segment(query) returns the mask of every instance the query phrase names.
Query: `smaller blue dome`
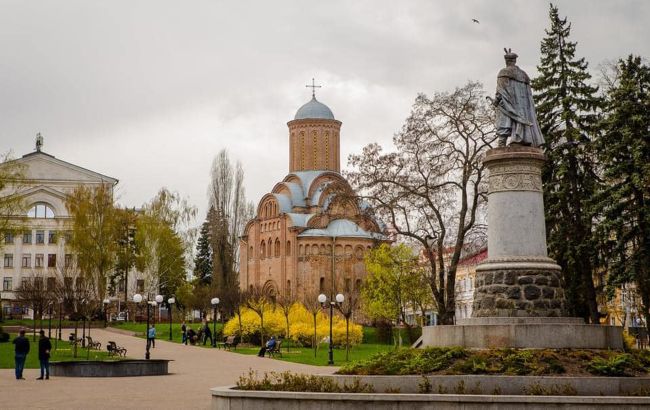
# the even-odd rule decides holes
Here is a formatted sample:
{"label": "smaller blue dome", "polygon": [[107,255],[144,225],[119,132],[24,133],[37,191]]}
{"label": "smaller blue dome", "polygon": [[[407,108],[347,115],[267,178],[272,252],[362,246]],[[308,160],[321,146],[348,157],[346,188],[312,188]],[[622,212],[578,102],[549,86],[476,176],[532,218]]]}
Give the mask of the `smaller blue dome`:
{"label": "smaller blue dome", "polygon": [[315,99],[313,96],[310,101],[299,108],[294,118],[295,120],[304,119],[328,119],[335,120],[334,116],[330,108]]}

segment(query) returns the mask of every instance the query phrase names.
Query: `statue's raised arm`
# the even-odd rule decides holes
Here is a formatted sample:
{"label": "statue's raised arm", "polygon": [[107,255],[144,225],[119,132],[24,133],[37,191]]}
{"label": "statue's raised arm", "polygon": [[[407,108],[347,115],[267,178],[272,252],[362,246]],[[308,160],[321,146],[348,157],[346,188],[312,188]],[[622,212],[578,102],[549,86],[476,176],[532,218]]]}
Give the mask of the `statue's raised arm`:
{"label": "statue's raised arm", "polygon": [[518,56],[509,49],[504,49],[505,55],[506,67],[500,70],[497,77],[496,97],[492,102],[496,109],[496,126],[499,146],[510,145],[514,144],[537,147],[545,143],[537,121],[529,76],[515,64]]}

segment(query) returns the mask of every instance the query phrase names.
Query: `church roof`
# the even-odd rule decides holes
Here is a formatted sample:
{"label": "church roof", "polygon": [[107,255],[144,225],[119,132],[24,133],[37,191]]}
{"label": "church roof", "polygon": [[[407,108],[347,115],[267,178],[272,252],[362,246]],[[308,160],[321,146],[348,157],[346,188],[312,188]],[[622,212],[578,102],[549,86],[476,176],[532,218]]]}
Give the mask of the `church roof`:
{"label": "church roof", "polygon": [[308,214],[292,213],[288,213],[286,214],[290,217],[292,224],[292,226],[297,227],[307,227],[307,225],[308,221],[316,214]]}
{"label": "church roof", "polygon": [[297,236],[302,237],[349,237],[370,239],[385,240],[386,238],[384,235],[366,231],[350,220],[344,219],[338,219],[329,223],[327,227],[323,229],[308,229]]}
{"label": "church roof", "polygon": [[307,119],[329,119],[334,120],[335,118],[330,108],[318,101],[313,96],[312,99],[297,110],[294,120]]}

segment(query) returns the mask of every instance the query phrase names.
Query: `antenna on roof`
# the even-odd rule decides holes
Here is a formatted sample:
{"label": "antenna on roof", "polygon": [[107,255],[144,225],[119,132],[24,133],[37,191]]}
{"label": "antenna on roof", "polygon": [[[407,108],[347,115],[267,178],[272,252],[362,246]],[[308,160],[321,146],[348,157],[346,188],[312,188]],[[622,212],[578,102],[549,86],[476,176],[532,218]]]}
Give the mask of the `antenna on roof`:
{"label": "antenna on roof", "polygon": [[315,85],[315,81],[313,77],[312,80],[312,85],[306,85],[307,88],[312,88],[312,96],[315,100],[315,89],[318,88],[322,88],[322,86],[318,85],[319,86]]}
{"label": "antenna on roof", "polygon": [[43,144],[43,138],[40,132],[39,131],[36,135],[36,151],[39,152],[41,151]]}

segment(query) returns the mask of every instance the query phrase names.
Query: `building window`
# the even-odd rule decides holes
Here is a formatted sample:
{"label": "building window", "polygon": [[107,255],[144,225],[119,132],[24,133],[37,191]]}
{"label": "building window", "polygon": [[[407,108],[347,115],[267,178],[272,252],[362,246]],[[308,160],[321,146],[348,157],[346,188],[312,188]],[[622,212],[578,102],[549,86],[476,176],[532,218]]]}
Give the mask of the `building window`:
{"label": "building window", "polygon": [[120,292],[124,292],[125,288],[125,284],[124,279],[121,279],[118,283],[118,291]]}
{"label": "building window", "polygon": [[57,241],[57,231],[48,231],[48,243],[51,244],[55,244]]}
{"label": "building window", "polygon": [[265,241],[262,241],[260,247],[260,258],[263,259],[266,257],[266,245]]}
{"label": "building window", "polygon": [[319,290],[321,293],[325,291],[325,279],[324,277],[320,277],[319,288]]}
{"label": "building window", "polygon": [[56,254],[48,254],[48,268],[52,268],[56,267]]}
{"label": "building window", "polygon": [[12,268],[13,266],[13,254],[4,254],[4,267],[7,268]]}
{"label": "building window", "polygon": [[45,235],[45,231],[43,230],[37,230],[36,232],[35,243],[38,244],[44,244]]}
{"label": "building window", "polygon": [[248,256],[247,254],[249,260],[253,258],[254,254],[254,249],[251,245],[250,249],[249,247],[249,251]]}
{"label": "building window", "polygon": [[22,265],[20,265],[24,268],[30,268],[31,266],[31,254],[23,254],[22,257]]}
{"label": "building window", "polygon": [[286,292],[289,297],[290,297],[292,293],[291,284],[291,280],[287,280],[287,287]]}
{"label": "building window", "polygon": [[48,277],[47,280],[47,290],[49,291],[53,291],[55,288],[56,282],[56,278],[52,277]]}
{"label": "building window", "polygon": [[64,239],[66,243],[70,243],[72,239],[72,231],[68,230],[64,232]]}
{"label": "building window", "polygon": [[348,293],[350,292],[351,279],[349,278],[345,278],[345,292]]}
{"label": "building window", "polygon": [[72,254],[65,254],[64,257],[64,267],[68,268],[71,267],[72,263]]}
{"label": "building window", "polygon": [[13,233],[9,232],[8,232],[4,234],[4,240],[5,244],[13,244],[14,242],[14,238]]}
{"label": "building window", "polygon": [[280,257],[280,252],[281,245],[279,239],[276,238],[275,245],[275,257]]}
{"label": "building window", "polygon": [[37,203],[28,211],[27,216],[30,218],[41,218],[50,219],[54,218],[54,213],[51,207],[44,203]]}
{"label": "building window", "polygon": [[42,254],[36,254],[35,257],[35,263],[34,267],[37,268],[42,268],[44,265],[44,255]]}
{"label": "building window", "polygon": [[144,291],[144,280],[142,279],[138,279],[136,285],[136,289],[137,293],[143,293]]}
{"label": "building window", "polygon": [[30,231],[28,231],[23,233],[23,244],[31,244],[32,242],[32,232]]}
{"label": "building window", "polygon": [[289,241],[287,241],[286,248],[286,254],[287,256],[291,256],[291,242]]}
{"label": "building window", "polygon": [[4,277],[3,280],[3,291],[12,291],[12,281],[13,281],[12,277]]}

